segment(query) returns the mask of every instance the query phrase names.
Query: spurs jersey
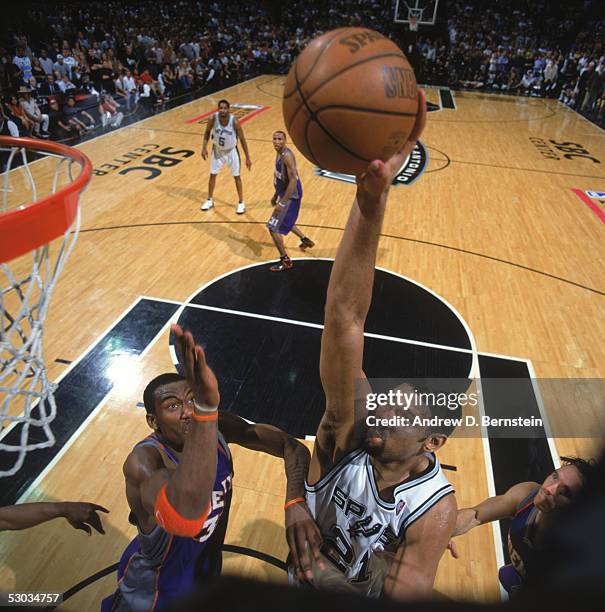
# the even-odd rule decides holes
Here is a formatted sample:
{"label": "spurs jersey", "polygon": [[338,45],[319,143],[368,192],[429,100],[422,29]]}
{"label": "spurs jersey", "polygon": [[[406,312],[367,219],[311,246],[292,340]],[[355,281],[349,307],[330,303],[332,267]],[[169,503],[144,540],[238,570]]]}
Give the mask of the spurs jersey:
{"label": "spurs jersey", "polygon": [[234,124],[234,116],[231,114],[228,115],[228,121],[226,126],[221,125],[218,112],[216,112],[214,116],[213,131],[213,152],[216,157],[221,157],[235,148],[237,143],[237,136]]}
{"label": "spurs jersey", "polygon": [[425,454],[431,463],[424,473],[395,487],[393,501],[385,501],[379,495],[369,455],[361,448],[347,455],[314,486],[305,485],[307,504],[324,537],[322,552],[344,575],[347,581],[365,594],[378,596],[381,584],[376,591],[373,557],[394,553],[401,542],[405,540],[405,531],[442,498],[453,492],[453,488],[446,478],[434,454]]}

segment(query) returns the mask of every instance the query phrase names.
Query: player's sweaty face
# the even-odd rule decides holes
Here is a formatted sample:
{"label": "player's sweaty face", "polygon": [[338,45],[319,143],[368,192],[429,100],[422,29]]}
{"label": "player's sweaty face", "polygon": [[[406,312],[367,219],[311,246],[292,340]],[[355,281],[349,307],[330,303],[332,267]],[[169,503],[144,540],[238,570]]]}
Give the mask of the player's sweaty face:
{"label": "player's sweaty face", "polygon": [[229,106],[223,103],[219,105],[219,113],[221,117],[225,117],[228,115],[229,111]]}
{"label": "player's sweaty face", "polygon": [[191,417],[193,409],[193,395],[187,381],[177,381],[160,387],[156,391],[156,419],[162,434],[167,440],[177,445],[182,445],[190,427]]}

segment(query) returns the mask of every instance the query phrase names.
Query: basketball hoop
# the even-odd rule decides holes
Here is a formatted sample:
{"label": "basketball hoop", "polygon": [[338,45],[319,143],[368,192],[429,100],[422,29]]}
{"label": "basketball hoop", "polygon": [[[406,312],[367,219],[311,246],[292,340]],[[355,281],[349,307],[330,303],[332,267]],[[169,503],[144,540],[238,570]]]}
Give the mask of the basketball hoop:
{"label": "basketball hoop", "polygon": [[[19,470],[28,451],[52,446],[55,440],[49,425],[57,413],[53,395],[54,385],[47,380],[43,354],[43,327],[53,289],[77,238],[80,225],[79,197],[91,179],[92,163],[81,151],[58,143],[24,138],[0,137],[0,158],[2,202],[0,209],[0,452],[15,453],[15,461],[10,469],[0,470],[0,477],[12,475]],[[81,170],[74,180],[72,171],[75,163]],[[30,442],[31,427],[36,429]],[[10,440],[4,440],[13,429]],[[56,237],[61,240],[51,246]]]}
{"label": "basketball hoop", "polygon": [[409,18],[409,30],[413,32],[419,31],[418,30],[418,16],[414,15],[410,15]]}

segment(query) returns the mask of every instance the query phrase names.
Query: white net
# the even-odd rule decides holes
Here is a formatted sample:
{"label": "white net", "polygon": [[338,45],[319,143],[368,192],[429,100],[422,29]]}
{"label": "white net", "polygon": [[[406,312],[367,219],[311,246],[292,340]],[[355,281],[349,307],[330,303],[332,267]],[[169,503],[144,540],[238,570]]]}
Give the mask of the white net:
{"label": "white net", "polygon": [[[55,284],[76,241],[80,226],[80,210],[78,206],[73,225],[60,237],[49,244],[45,244],[15,259],[0,264],[0,477],[12,475],[20,469],[28,451],[52,446],[55,441],[50,425],[56,414],[56,405],[53,393],[55,385],[47,380],[43,351],[44,323]],[[3,214],[24,209],[25,205],[60,191],[73,181],[72,168],[75,160],[67,156],[38,150],[32,155],[31,148],[9,147],[0,142],[0,154],[3,167],[1,220]]]}

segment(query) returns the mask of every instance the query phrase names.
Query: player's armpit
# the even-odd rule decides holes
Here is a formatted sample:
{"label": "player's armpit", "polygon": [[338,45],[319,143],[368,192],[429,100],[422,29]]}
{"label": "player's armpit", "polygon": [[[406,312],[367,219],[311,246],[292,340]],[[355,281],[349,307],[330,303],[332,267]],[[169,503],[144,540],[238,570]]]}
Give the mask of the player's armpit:
{"label": "player's armpit", "polygon": [[439,562],[447,546],[456,521],[457,507],[455,498],[453,494],[449,494],[438,502],[419,519],[408,528],[405,535],[405,542],[399,547],[389,571],[383,589],[383,594],[391,599],[406,600],[433,597],[433,586]]}

